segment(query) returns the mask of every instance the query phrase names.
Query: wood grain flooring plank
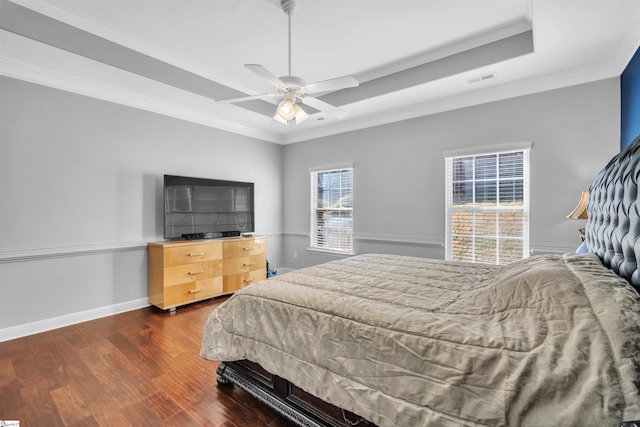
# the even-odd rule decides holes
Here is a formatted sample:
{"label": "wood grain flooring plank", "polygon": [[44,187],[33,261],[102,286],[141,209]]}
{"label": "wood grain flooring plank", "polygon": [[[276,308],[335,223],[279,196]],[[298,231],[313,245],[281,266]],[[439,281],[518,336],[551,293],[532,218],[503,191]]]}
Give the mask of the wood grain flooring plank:
{"label": "wood grain flooring plank", "polygon": [[13,359],[9,357],[0,358],[0,388],[6,387],[11,383],[15,381],[17,382],[17,379],[13,364]]}
{"label": "wood grain flooring plank", "polygon": [[92,416],[90,412],[86,406],[82,396],[73,384],[68,384],[51,390],[50,393],[54,401],[61,418],[65,424],[70,425],[86,419]]}
{"label": "wood grain flooring plank", "polygon": [[23,404],[19,406],[20,412],[17,419],[22,419],[27,421],[29,425],[39,420],[60,419],[56,405],[49,391],[49,387],[48,382],[44,381],[24,386],[20,386],[20,393]]}
{"label": "wood grain flooring plank", "polygon": [[179,405],[168,396],[168,394],[163,391],[159,391],[159,392],[151,396],[144,401],[147,407],[149,407],[160,419],[164,420],[174,415],[180,411],[182,407]]}
{"label": "wood grain flooring plank", "polygon": [[147,405],[146,402],[138,402],[138,403],[127,405],[122,409],[122,411],[133,426],[146,426],[150,427],[157,426],[163,426],[165,425],[162,419],[157,416]]}
{"label": "wood grain flooring plank", "polygon": [[93,416],[93,417],[100,426],[107,427],[134,427],[129,420],[122,411],[123,405],[109,394],[104,394],[87,401],[86,406]]}
{"label": "wood grain flooring plank", "polygon": [[[61,419],[58,413],[56,413],[51,416],[45,419],[40,418],[31,421],[27,421],[27,427],[68,427]],[[21,426],[24,424],[24,418],[20,418]]]}
{"label": "wood grain flooring plank", "polygon": [[19,384],[17,380],[13,380],[15,381],[9,382],[2,387],[0,387],[0,413],[2,417],[6,417],[6,419],[19,419],[17,417],[24,414],[20,408],[24,406],[24,402],[19,392]]}
{"label": "wood grain flooring plank", "polygon": [[215,400],[210,401],[204,401],[196,405],[185,408],[185,411],[197,422],[199,426],[206,427],[211,427],[234,426],[230,422],[215,404],[214,405]]}
{"label": "wood grain flooring plank", "polygon": [[85,399],[91,399],[95,397],[103,395],[106,391],[105,387],[98,379],[90,368],[84,363],[78,363],[80,364],[69,366],[67,368],[67,372],[70,378],[71,384],[72,382]]}
{"label": "wood grain flooring plank", "polygon": [[181,411],[164,420],[164,426],[187,427],[203,427],[198,421],[191,417],[186,411]]}
{"label": "wood grain flooring plank", "polygon": [[59,363],[57,357],[52,353],[47,353],[35,358],[34,367],[38,369],[40,374],[48,383],[50,389],[60,387],[65,385],[68,383],[69,379],[64,363]]}

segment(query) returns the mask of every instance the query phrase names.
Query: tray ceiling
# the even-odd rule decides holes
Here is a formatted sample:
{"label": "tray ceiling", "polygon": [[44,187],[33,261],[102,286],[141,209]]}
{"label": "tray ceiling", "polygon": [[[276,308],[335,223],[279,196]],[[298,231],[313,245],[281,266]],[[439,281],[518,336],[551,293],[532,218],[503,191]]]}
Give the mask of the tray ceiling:
{"label": "tray ceiling", "polygon": [[279,0],[0,0],[0,74],[156,112],[277,143],[285,144],[585,82],[619,76],[640,43],[640,1],[634,0],[335,0],[299,0],[291,21],[292,74],[312,82],[353,74],[361,86],[321,95],[321,99],[348,111],[348,117],[339,120],[318,112],[299,125],[284,126],[271,120],[275,104],[260,100],[235,104],[218,104],[215,99],[270,92],[270,85],[243,67],[247,63],[261,64],[278,75],[288,75],[287,17],[281,10]]}

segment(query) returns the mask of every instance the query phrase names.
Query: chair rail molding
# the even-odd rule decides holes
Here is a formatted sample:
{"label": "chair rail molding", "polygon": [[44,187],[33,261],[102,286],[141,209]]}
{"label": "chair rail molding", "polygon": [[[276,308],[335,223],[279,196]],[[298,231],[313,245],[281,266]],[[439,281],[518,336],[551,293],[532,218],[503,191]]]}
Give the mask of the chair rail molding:
{"label": "chair rail molding", "polygon": [[7,248],[0,249],[0,264],[7,263],[25,261],[31,261],[45,259],[89,255],[103,253],[112,253],[130,251],[146,250],[148,241],[144,241],[99,242],[91,243],[82,243],[29,247]]}

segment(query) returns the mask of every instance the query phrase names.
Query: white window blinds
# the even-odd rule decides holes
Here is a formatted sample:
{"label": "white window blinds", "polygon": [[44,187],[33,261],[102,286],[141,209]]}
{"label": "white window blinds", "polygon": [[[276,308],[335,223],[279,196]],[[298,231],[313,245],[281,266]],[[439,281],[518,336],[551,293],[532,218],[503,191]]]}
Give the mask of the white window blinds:
{"label": "white window blinds", "polygon": [[527,257],[529,252],[529,148],[519,150],[481,154],[452,156],[446,158],[446,259],[497,264],[504,264]]}
{"label": "white window blinds", "polygon": [[352,236],[353,228],[353,168],[347,167],[328,170],[311,171],[311,228],[310,232],[311,240],[310,244],[311,248],[351,254],[353,250]]}

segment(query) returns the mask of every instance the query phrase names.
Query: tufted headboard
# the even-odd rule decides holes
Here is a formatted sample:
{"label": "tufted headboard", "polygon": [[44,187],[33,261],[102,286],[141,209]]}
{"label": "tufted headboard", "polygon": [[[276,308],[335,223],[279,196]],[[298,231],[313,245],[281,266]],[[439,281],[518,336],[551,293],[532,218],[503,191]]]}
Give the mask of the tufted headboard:
{"label": "tufted headboard", "polygon": [[640,262],[640,206],[637,202],[639,191],[638,178],[640,174],[640,135],[622,152],[614,157],[609,163],[597,176],[590,188],[587,206],[588,217],[585,230],[585,239],[590,252],[596,253],[605,266],[610,268],[620,276],[626,279],[640,292],[640,275],[637,267]]}

